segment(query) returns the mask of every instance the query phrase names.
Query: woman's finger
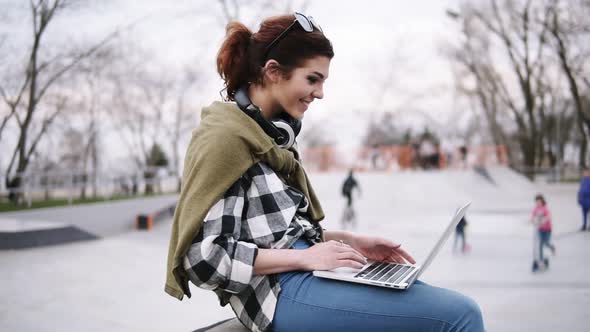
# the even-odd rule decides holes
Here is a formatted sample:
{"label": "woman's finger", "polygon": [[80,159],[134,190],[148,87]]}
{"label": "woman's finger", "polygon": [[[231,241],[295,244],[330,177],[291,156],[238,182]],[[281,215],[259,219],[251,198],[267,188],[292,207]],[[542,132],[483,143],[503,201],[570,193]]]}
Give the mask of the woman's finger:
{"label": "woman's finger", "polygon": [[367,263],[366,259],[361,255],[355,252],[341,252],[343,253],[339,253],[338,259],[341,260],[353,260],[364,265],[365,264]]}
{"label": "woman's finger", "polygon": [[390,255],[386,257],[385,261],[389,262],[400,263],[400,258],[402,262],[403,260],[403,258],[396,253],[394,252],[393,252],[389,254]]}
{"label": "woman's finger", "polygon": [[339,260],[339,267],[347,267],[357,269],[361,269],[363,268],[365,264],[362,264],[356,261],[352,260]]}
{"label": "woman's finger", "polygon": [[382,246],[387,248],[390,249],[395,249],[400,247],[400,244],[395,243],[387,239],[381,238],[375,238],[373,241],[373,247],[378,247]]}
{"label": "woman's finger", "polygon": [[416,262],[412,256],[410,255],[404,250],[400,248],[396,248],[398,249],[395,249],[395,252],[400,255],[411,264],[415,264]]}
{"label": "woman's finger", "polygon": [[400,247],[401,245],[402,244],[398,244],[387,240],[386,239],[384,245],[385,245],[390,248],[392,249],[396,249]]}
{"label": "woman's finger", "polygon": [[391,261],[400,264],[405,264],[407,263],[405,259],[400,255],[396,252],[392,252],[390,256],[387,258]]}
{"label": "woman's finger", "polygon": [[336,248],[337,251],[340,252],[353,252],[361,256],[363,255],[358,251],[349,245],[344,243],[343,244],[339,244]]}

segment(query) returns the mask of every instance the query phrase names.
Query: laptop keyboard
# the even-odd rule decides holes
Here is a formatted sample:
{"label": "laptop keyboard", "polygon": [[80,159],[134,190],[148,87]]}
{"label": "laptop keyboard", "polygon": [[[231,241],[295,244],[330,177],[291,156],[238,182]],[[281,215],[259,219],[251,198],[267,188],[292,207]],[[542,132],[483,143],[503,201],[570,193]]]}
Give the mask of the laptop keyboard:
{"label": "laptop keyboard", "polygon": [[371,281],[378,281],[388,283],[396,283],[402,280],[410,273],[415,269],[415,267],[393,263],[374,262],[370,266],[356,274],[354,278],[358,278]]}

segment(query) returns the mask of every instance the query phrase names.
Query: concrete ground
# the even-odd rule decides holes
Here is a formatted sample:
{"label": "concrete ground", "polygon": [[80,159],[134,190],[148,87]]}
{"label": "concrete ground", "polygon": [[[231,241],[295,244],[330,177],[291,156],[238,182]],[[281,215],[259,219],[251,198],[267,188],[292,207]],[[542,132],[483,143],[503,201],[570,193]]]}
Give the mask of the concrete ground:
{"label": "concrete ground", "polygon": [[[385,236],[401,243],[418,261],[426,255],[458,205],[467,200],[474,202],[467,215],[469,223],[467,234],[472,250],[467,254],[452,253],[452,238],[421,279],[434,285],[455,289],[475,299],[481,305],[487,331],[588,331],[590,327],[587,319],[590,309],[590,268],[586,263],[590,253],[590,232],[578,232],[581,216],[575,200],[577,185],[534,185],[503,169],[491,171],[494,184],[471,172],[416,172],[389,174],[360,174],[358,178],[362,186],[362,193],[357,204],[359,219],[356,231]],[[234,315],[229,307],[220,308],[214,293],[193,288],[193,298],[179,301],[165,294],[163,289],[170,220],[159,222],[151,231],[125,231],[92,241],[40,248],[0,252],[0,331],[190,331]],[[558,249],[547,272],[533,274],[530,270],[532,261],[532,227],[527,223],[535,192],[545,193],[554,218],[554,242]],[[341,228],[338,218],[345,201],[339,197],[339,187],[345,174],[311,174],[312,180],[328,215],[323,226],[329,229]]]}

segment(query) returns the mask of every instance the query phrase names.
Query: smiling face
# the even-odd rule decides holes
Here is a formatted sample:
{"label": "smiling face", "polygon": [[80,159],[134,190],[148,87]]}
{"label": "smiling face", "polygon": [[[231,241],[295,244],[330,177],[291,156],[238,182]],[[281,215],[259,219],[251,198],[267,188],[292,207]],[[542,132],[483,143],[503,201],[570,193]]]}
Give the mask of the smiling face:
{"label": "smiling face", "polygon": [[323,99],[323,85],[329,74],[330,59],[328,57],[318,56],[305,61],[302,67],[295,68],[290,74],[290,77],[279,79],[272,87],[272,95],[275,102],[274,113],[284,111],[294,118],[300,120],[302,119],[310,104],[315,99]]}

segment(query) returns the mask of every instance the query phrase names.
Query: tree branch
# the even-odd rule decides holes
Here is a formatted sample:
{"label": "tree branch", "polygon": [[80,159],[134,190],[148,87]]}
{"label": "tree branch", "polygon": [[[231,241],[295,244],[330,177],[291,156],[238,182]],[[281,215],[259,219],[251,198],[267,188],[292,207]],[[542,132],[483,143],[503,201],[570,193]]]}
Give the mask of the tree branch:
{"label": "tree branch", "polygon": [[41,89],[38,95],[35,99],[36,104],[42,97],[50,86],[59,78],[73,67],[83,60],[91,56],[105,45],[118,34],[117,30],[108,35],[104,39],[94,46],[85,52],[77,56],[76,58],[53,75],[52,75]]}
{"label": "tree branch", "polygon": [[55,119],[60,112],[65,108],[65,101],[60,101],[56,111],[43,121],[42,127],[40,131],[34,139],[26,155],[25,160],[27,164],[31,156],[35,151],[38,144],[42,136],[44,135],[51,124]]}

